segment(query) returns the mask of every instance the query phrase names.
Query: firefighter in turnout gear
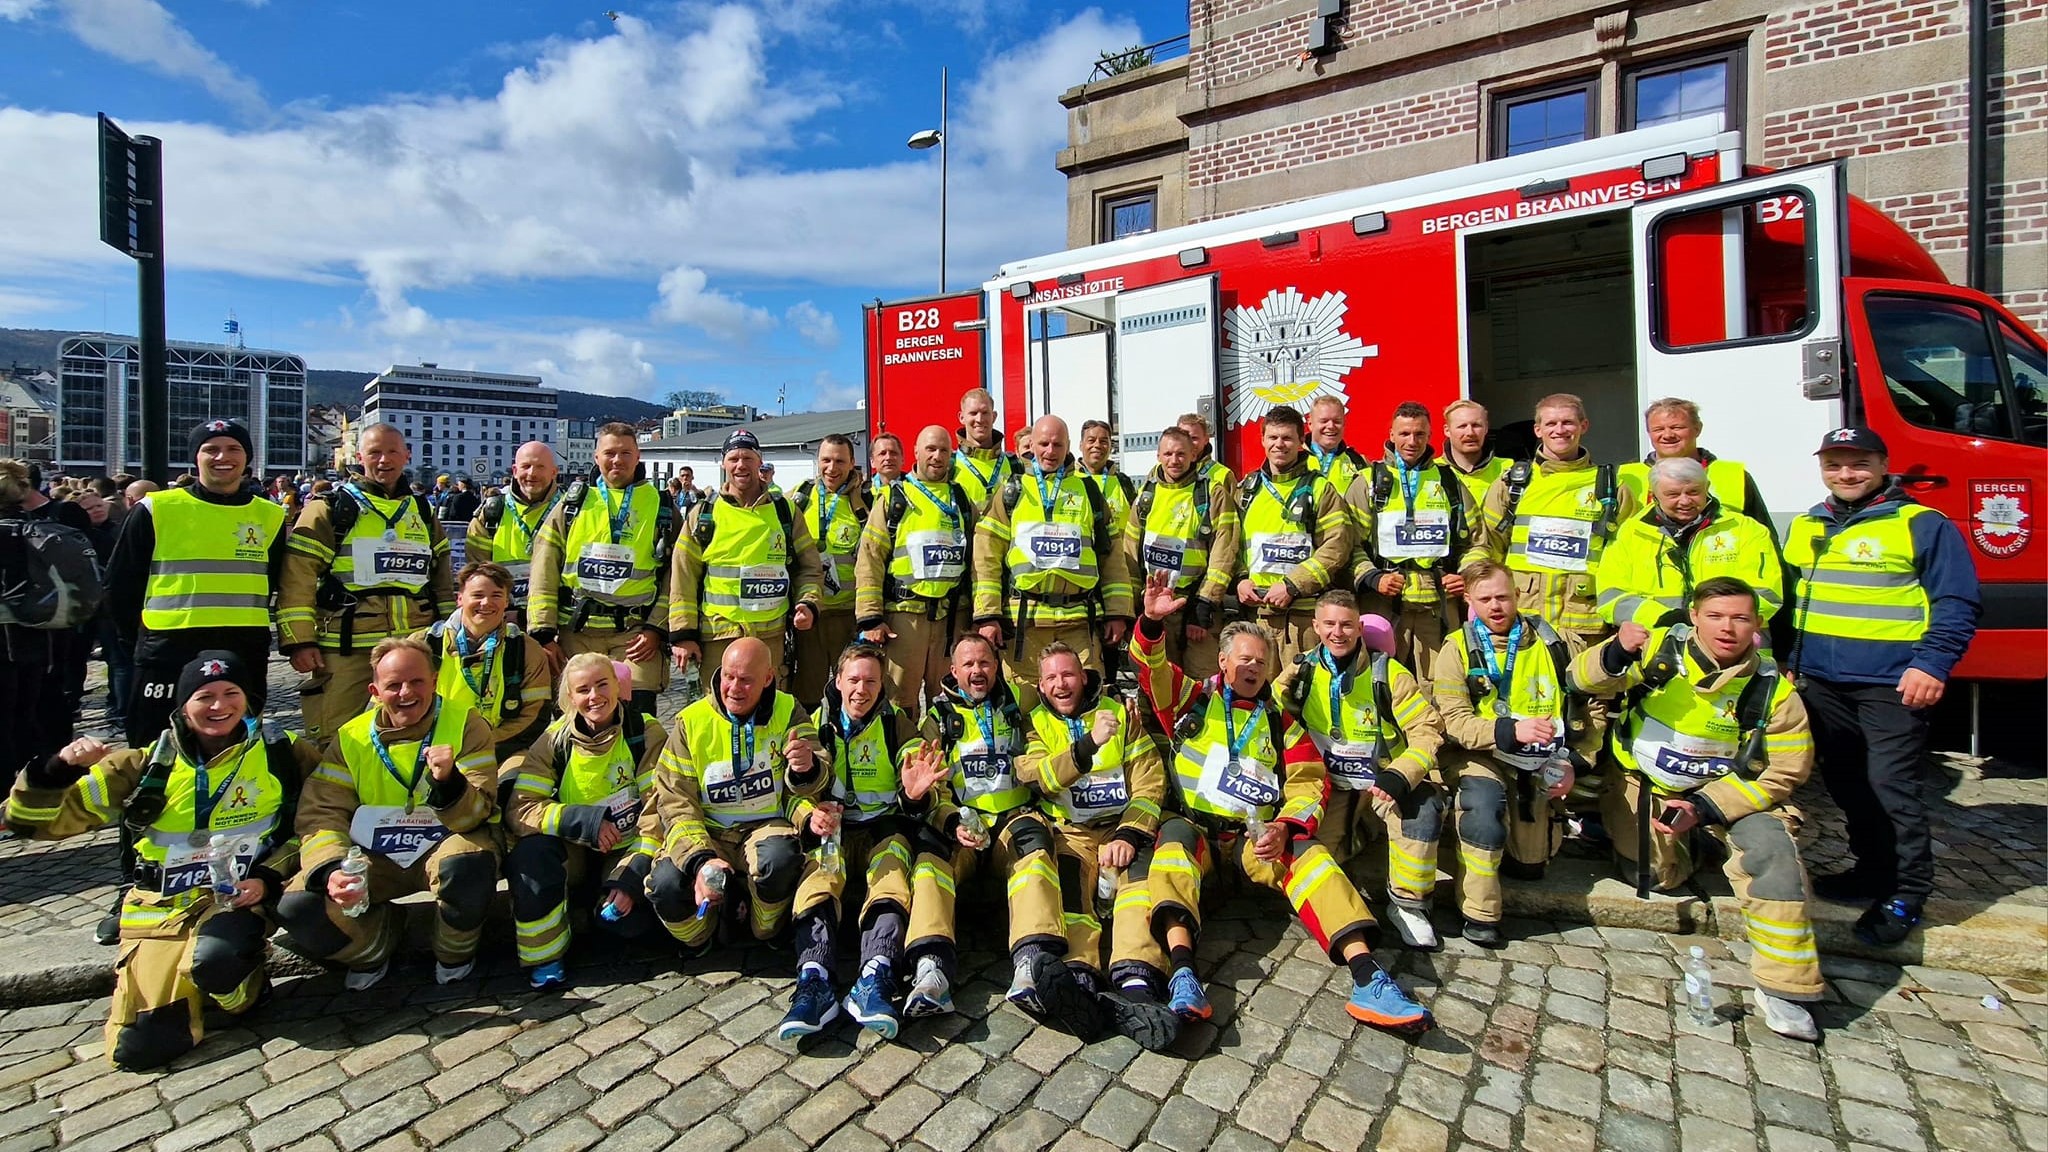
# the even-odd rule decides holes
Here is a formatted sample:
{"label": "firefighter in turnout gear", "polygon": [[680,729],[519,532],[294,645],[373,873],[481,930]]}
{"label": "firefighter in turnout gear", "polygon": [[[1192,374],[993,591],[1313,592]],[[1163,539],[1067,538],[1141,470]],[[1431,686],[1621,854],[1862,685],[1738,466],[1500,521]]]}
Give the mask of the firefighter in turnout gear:
{"label": "firefighter in turnout gear", "polygon": [[1444,781],[1455,791],[1454,826],[1459,843],[1459,899],[1467,941],[1489,948],[1503,947],[1501,878],[1538,879],[1562,842],[1562,798],[1598,750],[1598,738],[1577,714],[1565,688],[1570,659],[1581,648],[1574,634],[1560,633],[1541,617],[1517,611],[1513,573],[1491,561],[1476,561],[1463,571],[1470,620],[1447,640],[1434,665],[1433,697],[1449,742],[1439,757]]}
{"label": "firefighter in turnout gear", "polygon": [[1648,470],[1651,501],[1640,515],[1626,520],[1604,554],[1598,575],[1598,609],[1603,621],[1617,625],[1630,619],[1648,628],[1683,622],[1694,586],[1719,575],[1743,580],[1759,595],[1763,620],[1768,621],[1782,605],[1783,577],[1776,540],[1768,527],[1724,504],[1710,494],[1708,470],[1688,456],[1660,459]]}
{"label": "firefighter in turnout gear", "polygon": [[[372,653],[374,707],[344,724],[304,787],[296,824],[302,840],[300,868],[279,903],[279,918],[300,953],[346,966],[348,990],[364,990],[383,979],[402,932],[401,919],[389,906],[392,899],[431,890],[438,906],[432,933],[437,983],[450,984],[468,977],[498,877],[496,837],[491,825],[496,809],[496,764],[488,722],[472,710],[436,696],[433,655],[423,640],[395,636],[379,642]],[[356,848],[367,854],[367,875],[358,877],[343,867]]]}
{"label": "firefighter in turnout gear", "polygon": [[1181,427],[1163,430],[1157,451],[1158,463],[1139,488],[1122,533],[1126,564],[1134,579],[1147,579],[1152,572],[1170,572],[1175,592],[1188,598],[1189,611],[1168,622],[1165,639],[1166,659],[1179,666],[1204,668],[1215,662],[1215,635],[1222,625],[1223,606],[1230,593],[1232,569],[1242,544],[1233,486],[1226,475],[1215,475],[1200,465],[1193,438]]}
{"label": "firefighter in turnout gear", "polygon": [[[1166,774],[1155,742],[1133,720],[1123,702],[1104,690],[1101,676],[1083,669],[1072,649],[1055,642],[1040,656],[1039,705],[1029,714],[1027,747],[1017,762],[1018,778],[1038,790],[1039,809],[1050,826],[1052,849],[1021,858],[1011,875],[1008,894],[1011,954],[1019,967],[1045,953],[1063,962],[1075,983],[1096,997],[1113,1029],[1151,1051],[1165,1050],[1179,1035],[1179,1020],[1164,1002],[1168,973],[1156,964],[1143,888],[1167,794]],[[1104,904],[1116,911],[1105,979],[1099,910]]]}
{"label": "firefighter in turnout gear", "polygon": [[1326,394],[1317,397],[1310,405],[1305,415],[1307,430],[1306,456],[1309,469],[1322,476],[1340,493],[1349,493],[1355,479],[1369,467],[1365,456],[1345,442],[1346,406],[1343,398]]}
{"label": "firefighter in turnout gear", "polygon": [[[126,739],[131,748],[142,748],[164,731],[173,709],[173,688],[184,667],[202,650],[233,650],[247,667],[264,668],[271,645],[271,599],[284,563],[288,529],[283,508],[252,493],[246,485],[251,448],[247,429],[230,421],[208,421],[193,432],[194,485],[149,493],[129,509],[107,563],[104,581],[107,607],[123,643],[135,656],[135,679],[127,709]],[[260,716],[267,691],[260,675],[249,688],[251,711]]]}
{"label": "firefighter in turnout gear", "polygon": [[934,424],[918,434],[914,470],[877,497],[862,535],[856,565],[855,625],[865,640],[884,649],[891,700],[905,716],[920,717],[924,699],[936,699],[942,689],[955,636],[964,628],[970,597],[968,566],[975,514],[973,501],[957,482],[949,480],[952,448],[948,432]]}
{"label": "firefighter in turnout gear", "polygon": [[1109,424],[1100,420],[1087,420],[1082,425],[1081,438],[1077,454],[1079,472],[1099,493],[1113,523],[1120,528],[1126,521],[1136,493],[1135,484],[1120,469],[1112,456],[1115,437]]}
{"label": "firefighter in turnout gear", "polygon": [[1755,590],[1739,578],[1710,577],[1691,590],[1689,622],[1653,630],[1631,620],[1623,623],[1617,636],[1577,657],[1571,671],[1572,687],[1591,694],[1626,692],[1627,704],[1610,731],[1610,751],[1625,778],[1603,798],[1618,857],[1635,865],[1638,895],[1676,889],[1691,877],[1709,840],[1725,855],[1722,868],[1742,905],[1757,1000],[1765,1023],[1779,1035],[1817,1042],[1817,1025],[1800,1002],[1821,1000],[1825,987],[1806,907],[1807,879],[1794,838],[1802,818],[1788,802],[1814,765],[1814,741],[1798,693],[1757,644],[1762,624]]}
{"label": "firefighter in turnout gear", "polygon": [[1739,462],[1720,458],[1697,444],[1704,425],[1696,402],[1669,396],[1651,403],[1645,413],[1645,432],[1653,450],[1643,460],[1622,465],[1617,472],[1621,485],[1630,490],[1638,506],[1651,500],[1651,468],[1664,459],[1697,461],[1705,471],[1711,494],[1724,511],[1742,514],[1758,522],[1775,540],[1775,529],[1754,476]]}
{"label": "firefighter in turnout gear", "polygon": [[1399,1033],[1426,1030],[1433,1020],[1373,959],[1365,938],[1374,921],[1362,898],[1317,836],[1329,783],[1324,766],[1305,728],[1285,713],[1267,692],[1275,643],[1260,624],[1240,620],[1223,629],[1218,674],[1201,680],[1163,660],[1163,621],[1186,607],[1162,573],[1147,580],[1143,611],[1132,646],[1141,688],[1163,727],[1175,734],[1171,777],[1177,813],[1162,824],[1147,878],[1154,966],[1172,972],[1170,1007],[1184,1019],[1207,1019],[1211,1009],[1193,968],[1202,878],[1219,867],[1232,868],[1250,883],[1284,893],[1304,928],[1333,962],[1348,967],[1353,983],[1345,1011],[1358,1020]]}
{"label": "firefighter in turnout gear", "polygon": [[867,489],[871,504],[885,494],[889,487],[904,476],[904,446],[899,436],[889,432],[883,432],[873,438],[870,445]]}
{"label": "firefighter in turnout gear", "polygon": [[294,671],[311,677],[299,691],[308,738],[331,743],[342,726],[367,708],[371,649],[386,637],[409,635],[454,610],[450,550],[438,521],[424,499],[409,493],[404,476],[412,452],[397,428],[382,423],[365,426],[357,439],[361,479],[344,483],[320,499],[309,499],[291,531],[282,573],[277,615],[280,652],[289,657]]}
{"label": "firefighter in turnout gear", "polygon": [[801,878],[804,856],[792,818],[801,799],[816,795],[826,779],[816,752],[817,732],[803,706],[774,686],[774,660],[765,642],[742,636],[727,646],[706,695],[683,709],[673,725],[655,773],[655,808],[642,816],[641,833],[660,845],[646,887],[658,919],[690,955],[712,944],[714,923],[729,898],[744,898],[754,939],[769,940],[783,927]]}
{"label": "firefighter in turnout gear", "polygon": [[1196,469],[1213,483],[1219,483],[1229,488],[1235,489],[1237,478],[1229,467],[1221,463],[1212,452],[1212,433],[1208,419],[1199,412],[1183,413],[1174,424],[1189,437],[1193,447]]}
{"label": "firefighter in turnout gear", "polygon": [[776,683],[787,686],[793,648],[792,635],[816,628],[821,586],[820,559],[806,518],[797,516],[789,499],[766,485],[757,437],[741,428],[725,437],[723,466],[728,480],[722,491],[696,508],[686,522],[671,580],[669,632],[678,669],[696,661],[704,669],[719,668],[730,645],[744,636],[760,640],[771,654]]}
{"label": "firefighter in turnout gear", "polygon": [[1443,739],[1442,723],[1426,691],[1403,665],[1390,657],[1393,629],[1381,616],[1361,616],[1351,593],[1334,589],[1318,599],[1314,626],[1322,644],[1289,663],[1273,686],[1274,698],[1306,729],[1321,755],[1331,785],[1317,837],[1341,866],[1360,854],[1366,841],[1384,838],[1387,844],[1388,914],[1404,944],[1413,949],[1434,950],[1440,943],[1428,915],[1436,883],[1438,844],[1444,820],[1443,792],[1430,780]]}
{"label": "firefighter in turnout gear", "polygon": [[1351,557],[1351,518],[1340,491],[1304,464],[1302,442],[1304,426],[1299,412],[1283,406],[1270,410],[1263,419],[1264,465],[1239,482],[1237,496],[1243,542],[1235,587],[1237,610],[1264,625],[1278,646],[1273,658],[1280,664],[1315,646],[1312,601],[1346,570]]}
{"label": "firefighter in turnout gear", "polygon": [[1074,469],[1065,422],[1049,415],[1033,424],[1031,450],[989,504],[975,529],[973,607],[976,629],[993,643],[1003,644],[1007,674],[1018,684],[1036,684],[1035,655],[1056,640],[1070,645],[1092,671],[1103,672],[1102,646],[1122,644],[1132,615],[1132,591],[1122,549],[1110,546],[1118,531],[1097,489]]}
{"label": "firefighter in turnout gear", "polygon": [[541,441],[529,441],[516,451],[510,480],[502,493],[483,500],[466,533],[466,561],[493,561],[507,568],[513,579],[509,618],[524,628],[529,624],[526,615],[534,547],[550,513],[562,498],[564,486],[558,483],[558,467],[553,447]]}
{"label": "firefighter in turnout gear", "polygon": [[1488,491],[1508,469],[1511,462],[1493,454],[1488,443],[1490,432],[1488,412],[1483,405],[1467,398],[1450,403],[1443,411],[1444,429],[1444,446],[1436,461],[1456,475],[1469,496],[1469,507],[1477,513],[1482,507]]}
{"label": "firefighter in turnout gear", "polygon": [[914,739],[914,722],[884,699],[883,654],[871,645],[857,644],[844,652],[823,697],[818,727],[828,774],[824,792],[814,801],[799,801],[794,820],[814,852],[806,861],[795,904],[798,975],[792,1005],[778,1032],[787,1041],[815,1033],[836,1017],[835,972],[836,940],[850,868],[861,868],[867,892],[857,920],[861,929],[858,974],[843,1002],[846,1012],[858,1023],[888,1039],[896,1036],[901,1022],[895,1003],[900,974],[911,977],[902,1014],[914,1018],[952,1012],[951,986],[955,967],[953,853],[930,829],[935,796],[948,771],[938,745]]}
{"label": "firefighter in turnout gear", "polygon": [[824,436],[817,450],[817,479],[801,483],[793,495],[794,510],[814,541],[820,569],[820,589],[813,626],[796,634],[793,689],[798,699],[814,706],[832,678],[836,659],[854,638],[856,583],[856,554],[872,501],[853,466],[853,444],[848,437],[835,433]]}
{"label": "firefighter in turnout gear", "polygon": [[670,617],[668,572],[679,516],[658,485],[647,480],[639,458],[638,434],[631,425],[615,422],[599,427],[595,451],[596,477],[571,484],[545,521],[533,545],[527,614],[530,634],[547,649],[554,667],[583,652],[597,652],[632,665],[633,706],[645,715],[655,712],[655,697],[668,683],[664,649]]}
{"label": "firefighter in turnout gear", "polygon": [[993,395],[984,389],[974,388],[963,394],[960,405],[957,435],[958,447],[952,458],[952,478],[967,494],[977,518],[984,512],[989,502],[1016,471],[1020,462],[1008,453],[1001,433],[995,428],[996,410]]}
{"label": "firefighter in turnout gear", "polygon": [[[26,765],[6,801],[5,824],[17,837],[46,841],[65,839],[121,822],[132,826],[135,882],[122,903],[116,985],[105,1031],[106,1057],[117,1067],[137,1072],[161,1067],[190,1050],[203,1038],[203,1013],[209,1002],[232,1015],[244,1015],[268,993],[263,961],[279,895],[297,854],[292,813],[303,777],[319,760],[317,747],[287,736],[266,740],[248,711],[249,689],[261,671],[227,650],[203,652],[182,670],[174,686],[172,718],[152,745],[114,752],[92,737],[77,738],[46,761]],[[211,875],[212,840],[219,834],[233,855],[231,876]]]}
{"label": "firefighter in turnout gear", "polygon": [[496,758],[500,764],[532,743],[545,725],[552,688],[549,663],[544,648],[507,619],[514,581],[510,570],[494,562],[472,559],[458,576],[457,611],[418,635],[433,651],[438,665],[437,693],[446,702],[476,711],[491,726]]}
{"label": "firefighter in turnout gear", "polygon": [[1933,841],[1921,783],[1932,711],[1975,633],[1982,603],[1977,570],[1959,529],[1940,513],[1917,503],[1889,473],[1886,444],[1867,427],[1831,430],[1816,453],[1828,497],[1794,520],[1786,538],[1785,563],[1795,576],[1789,673],[1796,677],[1814,728],[1824,784],[1843,812],[1854,863],[1847,871],[1814,878],[1814,892],[1825,900],[1867,905],[1854,930],[1865,943],[1890,947],[1906,939],[1918,922],[1935,880]]}
{"label": "firefighter in turnout gear", "polygon": [[654,930],[655,918],[644,885],[661,845],[643,826],[667,732],[656,720],[633,711],[615,663],[597,652],[573,656],[562,671],[560,715],[509,768],[517,772],[503,820],[514,841],[504,865],[513,907],[519,961],[535,990],[559,987],[567,983],[566,959],[577,912],[595,910],[595,928],[623,939],[637,939]]}
{"label": "firefighter in turnout gear", "polygon": [[1346,502],[1354,518],[1353,566],[1359,596],[1394,625],[1394,658],[1426,679],[1447,632],[1456,630],[1459,620],[1454,600],[1464,592],[1458,570],[1472,559],[1484,557],[1489,539],[1486,527],[1467,491],[1450,469],[1430,459],[1430,416],[1425,407],[1408,401],[1395,408],[1384,456],[1354,478]]}

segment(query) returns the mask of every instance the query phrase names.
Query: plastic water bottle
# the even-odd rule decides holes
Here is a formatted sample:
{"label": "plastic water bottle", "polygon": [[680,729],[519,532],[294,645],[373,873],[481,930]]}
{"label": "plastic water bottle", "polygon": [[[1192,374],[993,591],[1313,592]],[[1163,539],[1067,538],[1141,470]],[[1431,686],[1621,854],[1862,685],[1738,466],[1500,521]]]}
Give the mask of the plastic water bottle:
{"label": "plastic water bottle", "polygon": [[834,876],[844,876],[844,865],[841,847],[841,834],[837,829],[822,839],[818,857],[822,869],[827,873]]}
{"label": "plastic water bottle", "polygon": [[990,826],[986,816],[977,809],[969,808],[961,808],[959,819],[959,826],[968,832],[970,836],[979,841],[986,843]]}
{"label": "plastic water bottle", "polygon": [[684,707],[703,696],[701,672],[701,662],[692,660],[687,666],[682,677],[682,691]]}
{"label": "plastic water bottle", "polygon": [[1694,1023],[1702,1027],[1710,1027],[1718,1023],[1714,1008],[1712,975],[1702,946],[1692,946],[1683,967],[1683,985],[1689,1012]]}
{"label": "plastic water bottle", "polygon": [[1103,867],[1098,869],[1098,882],[1096,888],[1097,899],[1101,901],[1113,901],[1118,887],[1120,870],[1115,868]]}
{"label": "plastic water bottle", "polygon": [[711,906],[715,903],[722,903],[726,893],[728,870],[723,868],[707,869],[703,878],[704,885],[710,896],[699,903],[697,911],[698,918],[703,919],[709,914]]}
{"label": "plastic water bottle", "polygon": [[238,895],[235,845],[225,833],[216,833],[209,839],[208,854],[208,867],[210,886],[215,904],[222,909],[230,909]]}
{"label": "plastic water bottle", "polygon": [[367,891],[370,862],[368,856],[360,846],[352,846],[340,866],[340,871],[347,880],[346,889],[356,894],[355,902],[343,909],[344,915],[354,918],[364,915],[368,911]]}
{"label": "plastic water bottle", "polygon": [[1561,748],[1545,761],[1541,770],[1542,783],[1546,793],[1555,788],[1565,779],[1570,766],[1569,754]]}
{"label": "plastic water bottle", "polygon": [[617,923],[624,917],[618,905],[608,898],[599,909],[599,915],[602,920],[608,923]]}
{"label": "plastic water bottle", "polygon": [[1266,823],[1256,810],[1247,813],[1245,820],[1246,835],[1251,842],[1255,844],[1264,837],[1267,827]]}

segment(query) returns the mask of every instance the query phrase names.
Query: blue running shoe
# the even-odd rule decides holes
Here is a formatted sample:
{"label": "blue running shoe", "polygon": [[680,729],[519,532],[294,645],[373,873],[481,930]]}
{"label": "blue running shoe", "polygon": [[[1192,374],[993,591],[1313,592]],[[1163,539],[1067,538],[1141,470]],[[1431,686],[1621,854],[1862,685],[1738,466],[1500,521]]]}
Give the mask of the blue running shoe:
{"label": "blue running shoe", "polygon": [[1867,945],[1885,947],[1895,946],[1903,942],[1921,920],[1921,904],[1901,897],[1876,902],[1855,922],[1854,931],[1856,938]]}
{"label": "blue running shoe", "polygon": [[887,991],[893,984],[893,978],[888,965],[879,965],[876,970],[860,977],[844,999],[844,1008],[851,1017],[863,1027],[876,1032],[886,1039],[893,1039],[898,1034],[900,1023],[896,1009],[890,1000]]}
{"label": "blue running shoe", "polygon": [[1176,1016],[1186,1020],[1209,1020],[1212,1015],[1212,1009],[1201,983],[1191,968],[1181,967],[1173,973],[1169,983],[1169,1006]]}
{"label": "blue running shoe", "polygon": [[543,991],[563,988],[567,984],[566,965],[560,960],[548,962],[531,969],[529,973],[529,987],[537,991]]}
{"label": "blue running shoe", "polygon": [[1346,1005],[1346,1012],[1356,1019],[1386,1030],[1399,1033],[1421,1033],[1433,1027],[1433,1019],[1429,1011],[1414,1000],[1384,971],[1376,971],[1366,985],[1354,985]]}
{"label": "blue running shoe", "polygon": [[779,1026],[777,1035],[784,1040],[796,1040],[817,1033],[838,1016],[839,1006],[830,981],[813,973],[806,973],[800,976],[795,989],[791,1007]]}

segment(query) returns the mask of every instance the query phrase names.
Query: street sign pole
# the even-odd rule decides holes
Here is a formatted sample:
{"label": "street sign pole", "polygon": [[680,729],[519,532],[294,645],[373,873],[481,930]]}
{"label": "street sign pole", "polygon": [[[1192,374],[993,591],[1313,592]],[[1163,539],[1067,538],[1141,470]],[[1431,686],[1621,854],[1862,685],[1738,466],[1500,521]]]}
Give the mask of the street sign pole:
{"label": "street sign pole", "polygon": [[[169,483],[168,426],[167,335],[165,315],[165,272],[163,254],[161,141],[151,136],[130,136],[103,113],[98,119],[101,163],[101,240],[137,261],[139,310],[140,400],[143,478],[164,486]],[[117,474],[127,462],[109,460],[109,471]]]}

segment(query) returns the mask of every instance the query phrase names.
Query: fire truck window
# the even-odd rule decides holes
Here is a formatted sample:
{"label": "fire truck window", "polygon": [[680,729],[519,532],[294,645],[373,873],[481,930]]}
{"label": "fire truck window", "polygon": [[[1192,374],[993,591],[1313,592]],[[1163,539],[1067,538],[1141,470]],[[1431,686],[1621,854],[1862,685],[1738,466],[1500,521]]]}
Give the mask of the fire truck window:
{"label": "fire truck window", "polygon": [[[1923,427],[1975,437],[2015,440],[2013,412],[2030,413],[2034,442],[2040,442],[2042,369],[2039,354],[2010,338],[1995,352],[1984,312],[1966,303],[1931,298],[1873,296],[1866,301],[1869,325],[1890,396],[1904,420]],[[2014,404],[1995,356],[2003,357],[2011,368],[2015,392],[2028,398]]]}
{"label": "fire truck window", "polygon": [[1672,349],[1795,338],[1810,330],[1814,317],[1809,279],[1814,234],[1809,222],[1811,202],[1801,191],[1778,190],[1739,203],[1715,205],[1660,218],[1651,237],[1657,272],[1653,319],[1659,344]]}
{"label": "fire truck window", "polygon": [[2000,329],[2012,385],[2014,405],[2018,420],[2021,442],[2037,446],[2048,445],[2048,395],[2044,395],[2044,389],[2048,389],[2048,356],[2027,341],[2008,324],[2001,320]]}

